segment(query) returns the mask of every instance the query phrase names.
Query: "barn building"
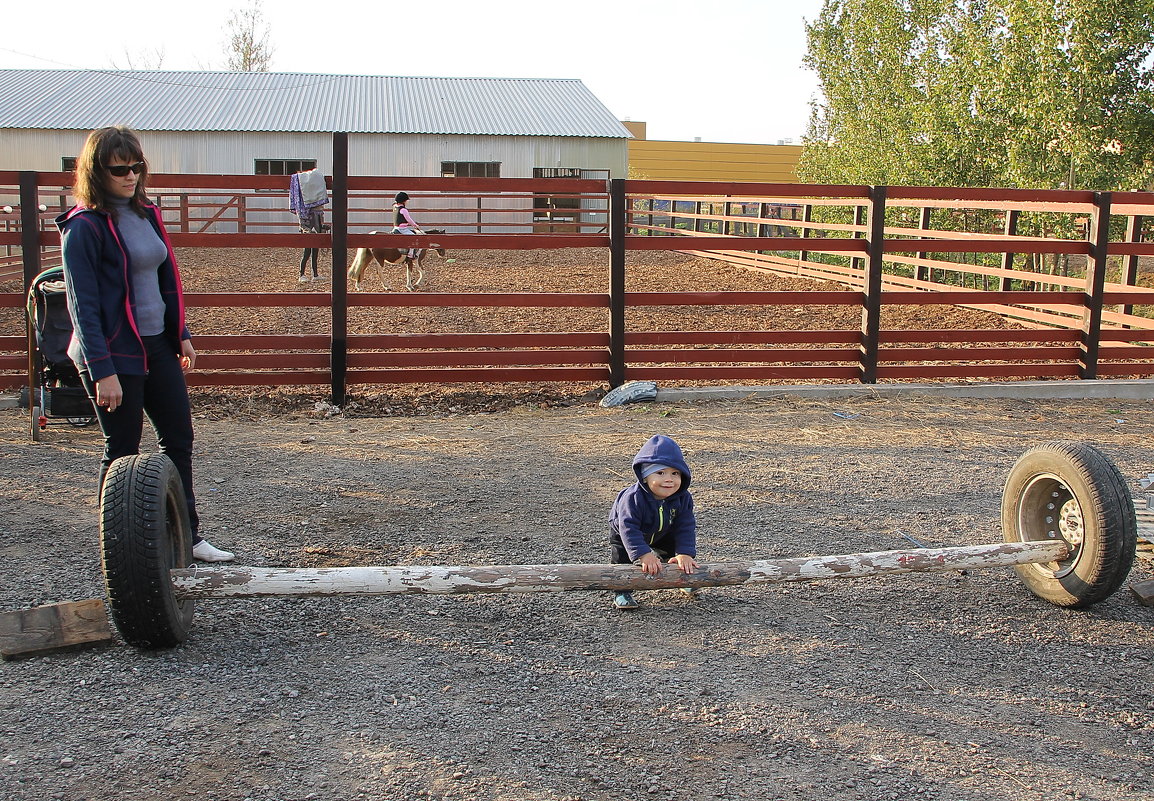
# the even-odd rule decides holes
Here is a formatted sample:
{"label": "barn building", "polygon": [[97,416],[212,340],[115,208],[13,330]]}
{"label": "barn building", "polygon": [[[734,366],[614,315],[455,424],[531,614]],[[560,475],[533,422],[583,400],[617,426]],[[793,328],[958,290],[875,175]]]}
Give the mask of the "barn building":
{"label": "barn building", "polygon": [[314,166],[331,175],[332,131],[348,132],[350,175],[511,177],[522,178],[564,174],[588,177],[626,177],[628,130],[579,80],[403,77],[257,72],[46,70],[0,70],[0,170],[67,171],[89,130],[111,124],[125,124],[141,132],[153,172],[168,173],[288,175]]}
{"label": "barn building", "polygon": [[[43,70],[0,70],[0,170],[69,171],[89,130],[119,123],[139,131],[153,173],[287,176],[310,168],[333,174],[333,131],[348,134],[348,174],[369,176],[507,178],[626,178],[629,131],[579,80],[407,77],[258,72]],[[458,211],[478,202],[443,196],[429,199],[438,223],[475,226],[476,232],[528,230],[540,217],[572,227],[584,219],[579,211],[552,212],[571,201],[536,198],[534,204],[551,210],[541,215],[497,215],[504,227],[484,224],[477,214]],[[282,230],[288,219],[258,213],[287,209],[287,197],[259,193],[243,199],[245,207],[276,228],[245,221],[244,230],[255,233]],[[350,198],[350,224],[359,230],[381,226],[380,208],[392,200],[379,197]],[[153,193],[160,205],[187,203],[193,192]],[[228,233],[239,229],[241,224],[224,217],[198,230]],[[593,202],[593,219],[604,225],[603,203]],[[489,204],[498,207],[525,205],[511,198]],[[194,200],[212,202],[213,198],[202,194]]]}

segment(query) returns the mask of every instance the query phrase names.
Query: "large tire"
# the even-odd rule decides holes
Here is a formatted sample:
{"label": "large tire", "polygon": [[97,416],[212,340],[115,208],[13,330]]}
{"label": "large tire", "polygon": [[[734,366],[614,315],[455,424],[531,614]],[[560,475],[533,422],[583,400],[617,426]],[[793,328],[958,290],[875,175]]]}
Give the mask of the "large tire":
{"label": "large tire", "polygon": [[1136,515],[1127,484],[1115,465],[1097,449],[1084,443],[1056,441],[1039,444],[1025,452],[1012,467],[1004,487],[1001,508],[1003,534],[1005,542],[1066,540],[1071,554],[1060,562],[1020,565],[1013,568],[1031,592],[1057,606],[1079,608],[1100,602],[1117,590],[1131,570],[1135,554],[1137,534]]}
{"label": "large tire", "polygon": [[145,649],[169,648],[186,641],[195,609],[192,601],[177,601],[169,574],[170,569],[188,566],[192,561],[192,537],[186,498],[178,472],[169,458],[161,454],[125,456],[113,462],[106,476],[101,497],[100,530],[104,574],[113,623],[127,643]]}

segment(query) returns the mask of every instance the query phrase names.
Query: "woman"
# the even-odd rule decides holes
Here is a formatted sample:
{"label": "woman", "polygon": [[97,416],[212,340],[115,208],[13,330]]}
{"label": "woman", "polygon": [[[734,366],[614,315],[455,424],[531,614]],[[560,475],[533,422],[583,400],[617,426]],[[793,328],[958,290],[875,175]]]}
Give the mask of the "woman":
{"label": "woman", "polygon": [[231,561],[235,556],[200,538],[192,477],[193,430],[185,373],[194,368],[196,356],[185,322],[181,280],[159,209],[145,195],[148,167],[136,133],[122,127],[108,127],[91,132],[77,160],[73,192],[79,204],[55,220],[61,234],[67,300],[74,331],[67,351],[77,366],[85,389],[93,400],[105,442],[99,486],[115,458],[138,453],[145,413],[155,429],[159,447],[176,465],[186,494],[193,536],[193,557],[203,561]]}
{"label": "woman", "polygon": [[[301,233],[327,233],[332,227],[323,222],[323,210],[319,208],[314,208],[307,211],[299,217],[300,222],[299,229]],[[312,281],[320,281],[318,266],[319,248],[304,248],[300,260],[299,282],[304,283],[309,280],[306,276],[306,265],[311,257],[312,275]]]}

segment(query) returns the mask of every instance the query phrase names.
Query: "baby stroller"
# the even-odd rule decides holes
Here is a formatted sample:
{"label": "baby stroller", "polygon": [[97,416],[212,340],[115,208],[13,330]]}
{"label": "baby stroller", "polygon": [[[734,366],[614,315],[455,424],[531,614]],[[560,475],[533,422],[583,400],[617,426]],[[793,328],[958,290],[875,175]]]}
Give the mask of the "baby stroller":
{"label": "baby stroller", "polygon": [[56,266],[45,270],[34,278],[28,294],[27,311],[34,330],[37,350],[34,361],[35,384],[31,401],[33,412],[38,418],[33,437],[45,429],[52,418],[59,418],[74,426],[87,426],[96,421],[94,408],[82,385],[75,365],[67,354],[67,349],[72,333],[72,323],[67,308],[62,267]]}

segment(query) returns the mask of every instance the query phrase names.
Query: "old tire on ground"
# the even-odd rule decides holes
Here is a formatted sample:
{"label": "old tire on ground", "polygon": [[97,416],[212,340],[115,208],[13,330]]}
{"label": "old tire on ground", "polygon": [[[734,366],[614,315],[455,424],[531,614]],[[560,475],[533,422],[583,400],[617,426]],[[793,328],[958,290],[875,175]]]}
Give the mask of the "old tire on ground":
{"label": "old tire on ground", "polygon": [[1110,460],[1091,445],[1075,442],[1053,441],[1030,448],[1013,465],[1005,483],[1001,507],[1002,528],[1006,542],[1066,540],[1071,554],[1060,562],[1020,565],[1013,568],[1028,588],[1040,598],[1062,607],[1085,607],[1104,600],[1120,586],[1130,572],[1135,555],[1137,530],[1134,506],[1124,478]]}
{"label": "old tire on ground", "polygon": [[176,601],[169,573],[170,569],[188,566],[192,561],[192,536],[185,496],[179,474],[170,459],[161,453],[123,457],[114,461],[107,474],[101,496],[100,531],[104,574],[113,622],[126,642],[140,648],[155,649],[172,647],[186,640],[193,619],[194,605],[192,601]]}

